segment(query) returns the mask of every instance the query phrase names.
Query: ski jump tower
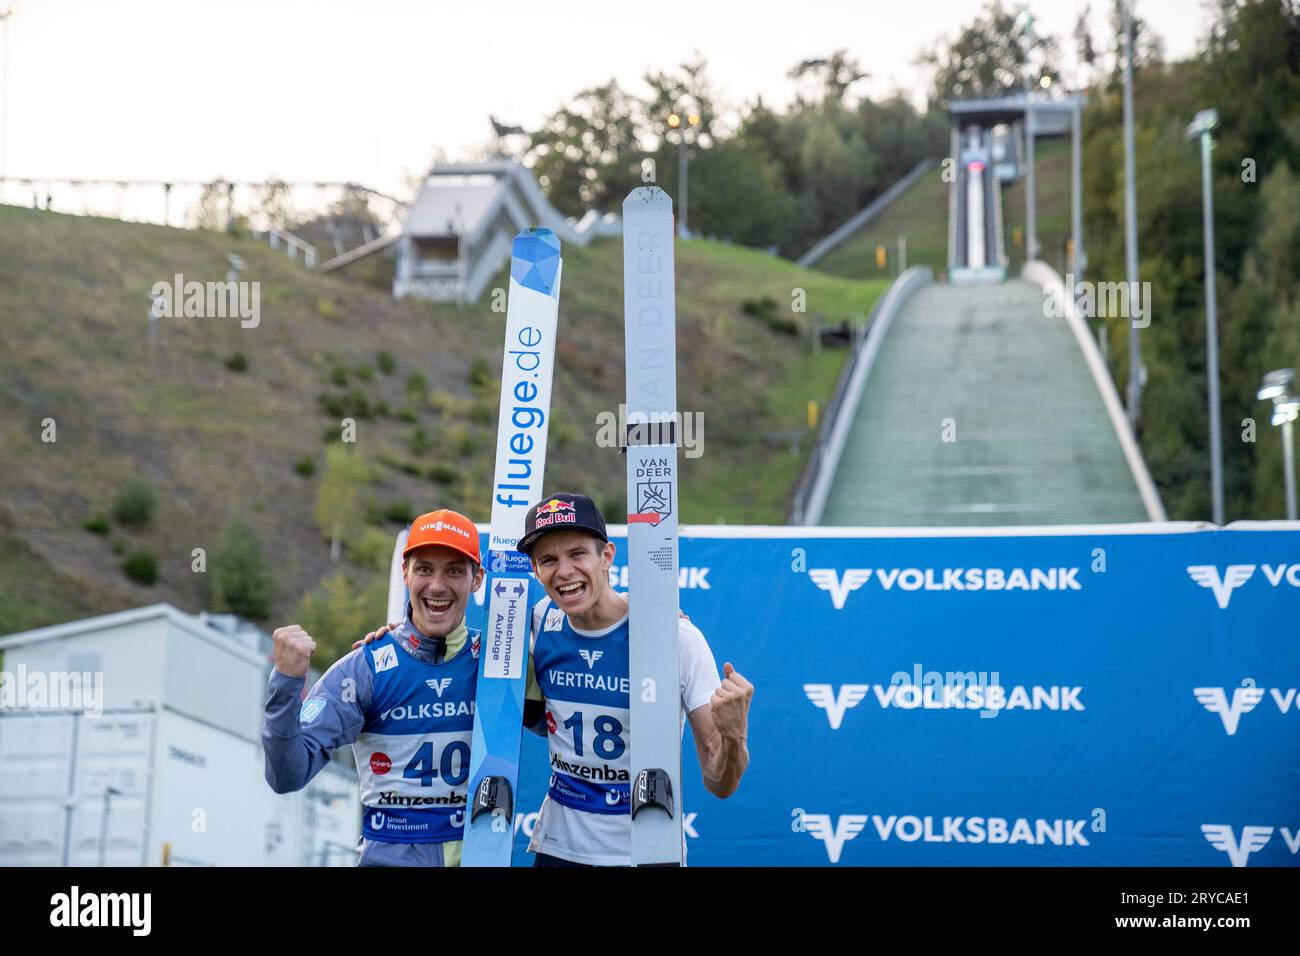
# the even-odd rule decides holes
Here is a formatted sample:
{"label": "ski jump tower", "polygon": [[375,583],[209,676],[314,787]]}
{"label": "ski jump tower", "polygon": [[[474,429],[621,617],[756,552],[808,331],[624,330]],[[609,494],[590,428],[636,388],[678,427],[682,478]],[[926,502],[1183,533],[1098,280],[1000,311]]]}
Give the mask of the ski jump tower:
{"label": "ski jump tower", "polygon": [[[1002,184],[1018,180],[1031,166],[1016,128],[1026,103],[1019,97],[952,104],[952,144],[957,176],[950,183],[949,282],[936,282],[929,267],[915,266],[902,274],[878,301],[861,344],[849,358],[837,392],[842,399],[828,416],[791,507],[791,523],[848,527],[926,527],[1083,525],[1165,521],[1163,505],[1127,421],[1112,379],[1085,317],[1075,306],[1073,289],[1044,262],[1030,258],[1019,275],[1009,275],[1002,226]],[[1080,203],[1077,98],[1035,99],[1030,103],[1031,121],[1039,136],[1073,131],[1076,146],[1072,208],[1076,252],[1070,271],[1079,279]]]}
{"label": "ski jump tower", "polygon": [[957,161],[949,193],[948,279],[952,283],[1004,281],[1008,264],[1003,227],[1002,188],[1025,177],[1034,152],[1025,134],[1031,129],[1034,139],[1071,134],[1073,114],[1082,107],[1083,98],[1076,94],[1057,99],[1034,98],[1028,103],[1023,95],[991,99],[952,101],[949,107],[951,126],[949,155]]}

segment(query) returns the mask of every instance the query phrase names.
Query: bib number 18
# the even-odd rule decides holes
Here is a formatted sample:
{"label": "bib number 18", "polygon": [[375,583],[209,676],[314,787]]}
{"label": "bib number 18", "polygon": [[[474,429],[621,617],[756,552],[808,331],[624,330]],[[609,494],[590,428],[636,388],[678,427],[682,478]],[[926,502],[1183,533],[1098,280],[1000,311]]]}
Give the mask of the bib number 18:
{"label": "bib number 18", "polygon": [[[622,738],[623,727],[620,721],[609,715],[598,715],[592,723],[596,732],[594,747],[596,755],[605,760],[615,760],[622,756],[625,749],[625,744]],[[584,753],[583,742],[583,713],[576,710],[569,719],[564,722],[563,727],[572,730],[575,756],[582,757]]]}

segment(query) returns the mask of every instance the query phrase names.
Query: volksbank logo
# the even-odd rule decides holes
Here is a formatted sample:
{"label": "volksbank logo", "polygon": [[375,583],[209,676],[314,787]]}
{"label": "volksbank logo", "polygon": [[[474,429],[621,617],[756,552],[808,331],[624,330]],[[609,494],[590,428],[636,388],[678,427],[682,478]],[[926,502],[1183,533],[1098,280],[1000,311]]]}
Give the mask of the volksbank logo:
{"label": "volksbank logo", "polygon": [[436,692],[437,696],[441,698],[445,690],[452,682],[453,678],[443,678],[439,679],[427,679],[425,682],[428,687]]}
{"label": "volksbank logo", "polygon": [[844,684],[837,689],[831,684],[804,684],[802,690],[813,705],[825,711],[831,730],[840,729],[846,711],[857,707],[863,700],[874,699],[881,709],[892,707],[905,710],[977,710],[984,716],[995,716],[1003,710],[1085,711],[1086,707],[1081,700],[1082,686],[999,685],[995,678],[990,684],[987,673],[953,672],[953,678],[943,683]]}
{"label": "volksbank logo", "polygon": [[1221,577],[1216,566],[1187,566],[1187,574],[1202,587],[1211,589],[1220,609],[1226,609],[1230,601],[1232,591],[1244,585],[1254,573],[1255,565],[1229,565]]}
{"label": "volksbank logo", "polygon": [[816,707],[826,710],[831,730],[839,730],[845,711],[858,705],[867,696],[871,685],[861,684],[844,684],[836,691],[831,684],[805,684],[803,689],[808,698]]}
{"label": "volksbank logo", "polygon": [[594,651],[586,649],[580,649],[579,653],[582,658],[587,664],[589,670],[593,668],[595,663],[602,657],[604,652],[599,650]]}
{"label": "volksbank logo", "polygon": [[1233,688],[1231,702],[1229,702],[1226,689],[1217,687],[1194,688],[1193,692],[1198,702],[1209,711],[1220,716],[1227,734],[1231,736],[1236,734],[1241,716],[1252,712],[1267,696],[1271,696],[1280,713],[1287,714],[1297,698],[1298,688],[1283,689],[1279,688],[1268,689],[1249,686]]}
{"label": "volksbank logo", "polygon": [[[1202,824],[1201,829],[1207,841],[1216,849],[1226,853],[1232,866],[1237,867],[1247,867],[1250,855],[1264,848],[1269,842],[1274,831],[1273,826],[1243,826],[1239,840],[1232,826],[1224,824]],[[1286,827],[1277,828],[1291,854],[1296,855],[1300,850],[1300,828],[1293,832]]]}
{"label": "volksbank logo", "polygon": [[1041,819],[988,817],[891,815],[846,814],[835,817],[823,814],[808,814],[796,809],[796,830],[801,829],[825,844],[829,861],[833,864],[839,863],[844,846],[865,831],[869,822],[882,842],[894,839],[904,842],[991,844],[1017,844],[1087,847],[1090,843],[1083,832],[1087,819]]}
{"label": "volksbank logo", "polygon": [[1237,564],[1227,566],[1222,573],[1213,565],[1188,566],[1186,570],[1190,578],[1202,587],[1211,590],[1220,609],[1227,609],[1233,592],[1251,581],[1257,566],[1270,588],[1277,588],[1285,582],[1290,587],[1300,589],[1300,564],[1259,564]]}
{"label": "volksbank logo", "polygon": [[809,569],[807,573],[818,588],[829,592],[836,611],[843,609],[850,593],[859,589],[874,578],[882,590],[924,591],[1083,590],[1077,578],[1079,567],[1063,568],[917,568],[849,568],[841,574],[835,569],[823,568]]}
{"label": "volksbank logo", "polygon": [[803,817],[804,828],[815,838],[824,843],[830,863],[838,864],[845,843],[855,839],[865,827],[868,821],[868,815],[842,815],[833,819],[830,815],[808,814]]}
{"label": "volksbank logo", "polygon": [[428,703],[417,705],[400,705],[380,712],[380,721],[425,720],[447,717],[472,716],[475,712],[475,701],[449,701],[447,702]]}
{"label": "volksbank logo", "polygon": [[[707,577],[710,571],[710,567],[680,567],[678,577],[678,589],[693,589],[712,590]],[[608,573],[609,583],[612,588],[627,590],[629,585],[628,566],[611,566]]]}
{"label": "volksbank logo", "polygon": [[851,568],[846,570],[841,578],[834,569],[810,569],[807,574],[820,589],[830,592],[834,609],[839,610],[843,608],[849,593],[862,587],[868,580],[872,572],[868,569]]}

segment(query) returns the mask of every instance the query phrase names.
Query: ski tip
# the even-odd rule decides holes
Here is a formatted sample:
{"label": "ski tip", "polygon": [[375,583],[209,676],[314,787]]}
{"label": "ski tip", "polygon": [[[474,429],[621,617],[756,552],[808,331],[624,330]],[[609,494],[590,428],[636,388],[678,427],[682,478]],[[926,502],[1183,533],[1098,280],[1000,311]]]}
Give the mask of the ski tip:
{"label": "ski tip", "polygon": [[558,237],[549,228],[529,227],[518,234],[512,242],[511,277],[520,285],[553,297],[557,294],[561,247]]}
{"label": "ski tip", "polygon": [[623,206],[625,214],[634,210],[639,211],[647,207],[665,207],[670,214],[672,209],[672,201],[668,194],[659,186],[642,186],[632,190],[625,199]]}

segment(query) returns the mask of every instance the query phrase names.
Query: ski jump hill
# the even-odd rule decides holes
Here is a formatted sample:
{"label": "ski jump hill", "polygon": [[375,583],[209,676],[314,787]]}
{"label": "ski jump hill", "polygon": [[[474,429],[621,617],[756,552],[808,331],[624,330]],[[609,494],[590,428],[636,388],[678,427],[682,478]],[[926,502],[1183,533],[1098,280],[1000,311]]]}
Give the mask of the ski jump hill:
{"label": "ski jump hill", "polygon": [[1009,179],[1005,127],[981,127],[979,114],[953,115],[953,155],[960,157],[950,190],[948,281],[936,282],[929,267],[909,268],[877,303],[864,342],[846,367],[838,400],[796,496],[792,523],[805,525],[929,527],[1084,524],[1165,521],[1164,511],[1097,346],[1055,271],[1041,261],[1028,261],[1019,277],[1009,277],[1002,231],[1001,184]]}

